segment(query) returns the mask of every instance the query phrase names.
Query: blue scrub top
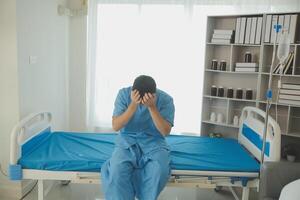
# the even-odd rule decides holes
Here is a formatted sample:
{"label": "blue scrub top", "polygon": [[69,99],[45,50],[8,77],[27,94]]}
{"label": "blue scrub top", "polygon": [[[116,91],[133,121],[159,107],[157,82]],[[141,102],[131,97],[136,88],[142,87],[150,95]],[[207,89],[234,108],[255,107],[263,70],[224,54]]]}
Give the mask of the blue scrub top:
{"label": "blue scrub top", "polygon": [[[155,125],[152,119],[149,111],[147,107],[141,104],[139,104],[136,111],[128,123],[121,129],[116,141],[116,146],[123,148],[128,148],[134,144],[138,144],[141,148],[144,153],[145,153],[161,148],[168,148],[164,138],[158,130]],[[174,119],[174,115],[175,109],[173,102],[173,98],[162,90],[156,89],[156,105],[158,110],[163,118],[170,123],[173,128]],[[131,87],[127,87],[119,90],[114,106],[113,116],[118,116],[126,111],[131,102]]]}

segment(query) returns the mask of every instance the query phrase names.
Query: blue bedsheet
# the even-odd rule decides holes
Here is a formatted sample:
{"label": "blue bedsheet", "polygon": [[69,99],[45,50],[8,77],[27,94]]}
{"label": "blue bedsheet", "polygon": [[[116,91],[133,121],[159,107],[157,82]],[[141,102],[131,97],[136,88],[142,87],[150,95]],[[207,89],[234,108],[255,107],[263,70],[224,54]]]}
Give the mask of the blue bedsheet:
{"label": "blue bedsheet", "polygon": [[[55,132],[51,133],[46,131],[35,140],[31,140],[22,146],[22,156],[19,162],[24,169],[37,169],[61,171],[76,171],[99,172],[103,163],[109,158],[114,148],[114,141],[117,135],[113,134],[78,133],[60,132]],[[172,169],[183,170],[227,171],[242,172],[259,172],[259,163],[253,158],[249,154],[235,139],[224,139],[201,137],[171,135],[167,137],[167,141],[171,149],[171,165]]]}

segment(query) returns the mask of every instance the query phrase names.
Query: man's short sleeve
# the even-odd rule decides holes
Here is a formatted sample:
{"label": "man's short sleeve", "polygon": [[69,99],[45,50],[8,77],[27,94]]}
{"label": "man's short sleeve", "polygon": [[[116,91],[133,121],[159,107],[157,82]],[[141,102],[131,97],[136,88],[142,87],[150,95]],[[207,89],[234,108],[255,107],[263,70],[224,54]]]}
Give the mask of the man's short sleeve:
{"label": "man's short sleeve", "polygon": [[113,116],[118,116],[122,114],[126,111],[127,108],[126,93],[125,89],[123,89],[119,90],[119,91],[115,101],[114,106]]}
{"label": "man's short sleeve", "polygon": [[173,100],[171,97],[167,97],[169,98],[166,98],[162,106],[161,105],[160,113],[163,118],[170,123],[170,124],[173,128],[174,122],[174,117],[175,109],[174,105]]}

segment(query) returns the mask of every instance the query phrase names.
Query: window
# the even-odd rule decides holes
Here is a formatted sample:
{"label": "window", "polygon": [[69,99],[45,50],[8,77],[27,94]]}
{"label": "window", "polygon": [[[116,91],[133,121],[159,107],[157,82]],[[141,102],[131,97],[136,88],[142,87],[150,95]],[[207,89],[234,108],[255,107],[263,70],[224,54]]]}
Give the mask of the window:
{"label": "window", "polygon": [[113,104],[119,89],[125,87],[132,85],[134,78],[141,74],[146,74],[151,76],[157,81],[157,87],[167,92],[173,97],[175,106],[175,121],[172,133],[183,133],[190,132],[199,134],[200,130],[202,97],[203,71],[203,66],[206,19],[205,17],[194,17],[187,12],[183,5],[144,5],[140,6],[131,4],[98,4],[97,9],[97,24],[95,50],[95,59],[93,71],[94,75],[92,83],[91,99],[89,107],[90,113],[89,124],[95,127],[106,128],[111,127],[111,120],[113,108]]}

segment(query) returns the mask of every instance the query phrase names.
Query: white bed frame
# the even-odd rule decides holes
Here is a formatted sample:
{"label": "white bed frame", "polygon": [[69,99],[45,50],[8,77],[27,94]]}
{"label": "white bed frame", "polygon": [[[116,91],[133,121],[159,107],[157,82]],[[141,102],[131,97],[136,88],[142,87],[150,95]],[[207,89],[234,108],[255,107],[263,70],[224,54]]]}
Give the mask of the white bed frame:
{"label": "white bed frame", "polygon": [[[172,170],[172,174],[168,186],[179,187],[216,188],[222,186],[228,186],[236,200],[240,199],[233,189],[233,187],[242,187],[242,200],[249,200],[249,188],[256,188],[258,191],[259,183],[259,173],[253,172],[233,172],[211,171],[199,171],[177,170]],[[16,125],[12,132],[11,137],[10,166],[16,166],[21,154],[21,145],[35,136],[42,131],[51,127],[51,113],[47,112],[42,112],[40,113],[32,114],[21,121]],[[22,169],[22,179],[37,180],[38,182],[38,200],[43,200],[46,193],[44,189],[44,180],[68,180],[73,183],[90,184],[101,184],[101,174],[93,172],[60,171],[39,170],[30,169]],[[260,150],[242,134],[243,126],[245,124],[257,133],[262,137],[263,131],[263,121],[265,117],[265,112],[257,108],[251,107],[244,107],[240,120],[240,127],[238,139],[241,144],[259,161],[260,159]],[[269,118],[269,126],[267,140],[270,144],[270,155],[265,157],[267,161],[278,161],[280,158],[280,149],[281,133],[278,124],[271,118]],[[232,181],[231,177],[245,177],[250,179],[244,183],[240,180]]]}

